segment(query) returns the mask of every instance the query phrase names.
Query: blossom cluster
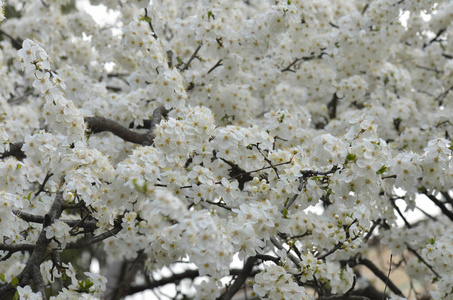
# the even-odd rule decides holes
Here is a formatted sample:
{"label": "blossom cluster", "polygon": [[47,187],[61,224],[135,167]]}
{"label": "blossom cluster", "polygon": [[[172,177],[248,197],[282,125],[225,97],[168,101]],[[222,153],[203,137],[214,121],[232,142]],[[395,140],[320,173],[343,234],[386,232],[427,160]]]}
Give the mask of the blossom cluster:
{"label": "blossom cluster", "polygon": [[[171,283],[176,285],[174,298],[215,299],[234,293],[245,283],[253,285],[253,295],[265,299],[311,299],[348,296],[372,285],[387,270],[378,270],[369,254],[376,247],[386,247],[394,256],[390,270],[399,269],[427,287],[425,294],[439,300],[452,298],[453,235],[451,231],[453,175],[452,145],[453,85],[453,2],[379,0],[359,1],[303,0],[279,1],[234,1],[194,0],[154,1],[90,0],[91,5],[104,4],[112,18],[103,25],[74,1],[0,1],[0,116],[0,293],[11,293],[27,299],[45,298],[49,292],[51,299],[101,299],[107,295],[151,288],[159,295],[161,286]],[[101,274],[89,272],[77,258],[70,262],[61,259],[73,248],[101,262]],[[414,287],[399,290],[391,276],[385,279],[393,300],[423,294]],[[119,283],[109,268],[118,264],[133,275]],[[417,222],[407,217],[415,211],[422,211],[425,217]],[[362,267],[370,269],[375,277],[368,278]],[[425,208],[436,207],[440,213],[436,216]]]}

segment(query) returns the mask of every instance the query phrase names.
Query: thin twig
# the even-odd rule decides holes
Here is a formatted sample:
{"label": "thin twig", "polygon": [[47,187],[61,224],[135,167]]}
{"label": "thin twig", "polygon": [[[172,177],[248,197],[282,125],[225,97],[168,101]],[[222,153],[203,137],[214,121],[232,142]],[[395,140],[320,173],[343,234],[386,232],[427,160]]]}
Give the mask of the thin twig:
{"label": "thin twig", "polygon": [[439,278],[441,277],[434,269],[431,265],[426,262],[420,254],[418,254],[416,250],[411,247],[410,246],[410,245],[406,243],[407,249],[412,253],[417,256],[417,258],[427,266],[433,273],[434,274]]}
{"label": "thin twig", "polygon": [[[385,283],[384,294],[386,293],[387,285],[388,287],[389,278],[391,273],[392,263],[393,254],[390,254],[390,260],[389,269],[386,282]],[[384,300],[384,297],[386,296],[384,296],[382,300]]]}
{"label": "thin twig", "polygon": [[401,217],[407,228],[412,228],[412,225],[408,222],[398,206],[396,205],[395,200],[396,199],[391,198],[389,199],[392,205],[397,212],[400,217]]}
{"label": "thin twig", "polygon": [[222,66],[222,59],[221,59],[206,73],[209,74],[215,69],[220,66]]}
{"label": "thin twig", "polygon": [[202,43],[200,43],[192,55],[187,62],[188,63],[183,64],[181,68],[180,67],[180,72],[184,72],[190,65],[190,64],[196,56],[202,45]]}
{"label": "thin twig", "polygon": [[452,222],[453,220],[453,212],[446,207],[443,202],[439,200],[434,196],[427,193],[429,192],[425,191],[424,194],[440,208],[443,214],[445,214]]}
{"label": "thin twig", "polygon": [[47,182],[50,178],[52,175],[53,177],[53,173],[47,173],[45,178],[44,179],[43,183],[41,184],[39,190],[33,195],[38,196],[43,190],[44,192],[44,188]]}
{"label": "thin twig", "polygon": [[97,243],[108,238],[113,236],[119,232],[121,231],[122,227],[120,223],[117,223],[114,227],[113,229],[108,230],[105,232],[101,234],[95,236],[89,239],[86,239],[75,242],[67,243],[65,249],[73,249],[80,248]]}

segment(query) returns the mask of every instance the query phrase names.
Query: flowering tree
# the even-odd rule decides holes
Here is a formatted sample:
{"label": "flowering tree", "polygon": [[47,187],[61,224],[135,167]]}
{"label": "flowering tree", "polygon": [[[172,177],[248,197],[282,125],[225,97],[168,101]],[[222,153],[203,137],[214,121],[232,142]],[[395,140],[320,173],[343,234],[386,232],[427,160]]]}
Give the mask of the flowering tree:
{"label": "flowering tree", "polygon": [[[9,0],[1,1],[0,54],[0,298],[49,299],[116,299],[150,289],[159,294],[164,286],[172,283],[174,299],[230,299],[248,283],[248,294],[257,299],[423,299],[453,299],[453,167],[451,142],[453,107],[453,1],[384,0],[354,1],[309,0],[266,1],[183,0],[163,1],[90,0],[93,5],[103,4],[116,14],[112,22],[101,26],[72,0]],[[397,268],[404,269],[412,281],[428,287],[425,294],[400,287],[387,275]],[[442,214],[414,223],[406,215],[418,208],[415,198],[440,209]],[[379,268],[369,255],[369,250],[381,244],[389,248],[395,256],[386,269]],[[386,287],[377,291],[363,273],[368,268]],[[93,258],[100,262],[100,274],[88,271]],[[403,228],[396,225],[398,217],[405,222]]]}

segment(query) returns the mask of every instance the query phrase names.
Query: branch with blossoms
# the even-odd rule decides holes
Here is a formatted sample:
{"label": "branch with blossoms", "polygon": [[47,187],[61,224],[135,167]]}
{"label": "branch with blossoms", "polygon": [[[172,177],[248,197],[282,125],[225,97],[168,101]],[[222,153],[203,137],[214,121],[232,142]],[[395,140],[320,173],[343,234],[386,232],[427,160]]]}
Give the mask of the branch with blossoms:
{"label": "branch with blossoms", "polygon": [[180,66],[177,66],[178,69],[182,72],[183,72],[188,69],[192,61],[196,58],[198,53],[202,46],[202,43],[200,43],[191,56],[188,61]]}
{"label": "branch with blossoms", "polygon": [[303,61],[301,62],[309,61],[315,59],[321,59],[323,55],[328,55],[328,54],[324,52],[320,52],[322,53],[316,56],[313,54],[310,56],[299,58],[294,59],[288,66],[281,70],[281,72],[296,72],[292,67],[296,65],[298,62]]}
{"label": "branch with blossoms", "polygon": [[[321,7],[314,1],[263,1],[256,5],[248,1],[190,1],[190,5],[174,6],[171,1],[120,1],[109,1],[109,9],[118,15],[110,27],[99,27],[89,15],[72,6],[69,12],[60,1],[21,1],[20,12],[0,12],[2,24],[0,66],[3,76],[0,92],[0,192],[1,248],[0,283],[13,285],[19,280],[18,297],[32,298],[32,291],[51,294],[59,298],[108,297],[105,281],[124,292],[133,291],[134,279],[148,273],[141,288],[158,290],[163,284],[174,283],[175,298],[194,297],[179,284],[187,277],[198,298],[231,299],[251,279],[255,299],[385,299],[387,295],[356,294],[356,278],[362,270],[354,267],[360,262],[397,294],[412,295],[407,289],[399,291],[365,254],[382,243],[395,253],[408,249],[395,267],[421,269],[425,272],[413,272],[410,276],[426,285],[437,279],[433,298],[449,297],[450,270],[440,264],[453,265],[452,257],[445,255],[452,243],[447,226],[452,221],[451,124],[447,121],[453,110],[447,103],[452,93],[450,1],[371,1],[345,6],[340,2]],[[66,265],[59,253],[102,244],[107,259],[125,267],[136,258],[125,275],[115,280],[87,274],[88,280],[77,280],[72,266]],[[426,211],[427,220],[412,222],[407,211],[418,208],[420,194],[443,213],[437,217]],[[49,207],[53,207],[57,191],[64,191],[58,214],[51,221]],[[180,272],[155,280],[152,275],[169,266]],[[197,270],[182,271],[175,268],[183,263],[197,265]],[[235,256],[244,261],[243,269],[230,269]],[[12,266],[27,266],[21,274],[11,274]],[[109,268],[99,259],[101,271],[110,276]],[[395,189],[404,189],[407,195],[397,198]],[[420,12],[427,12],[431,20],[421,20]],[[71,277],[72,286],[63,281],[62,275]],[[406,212],[395,200],[406,202]],[[129,126],[113,120],[128,120]],[[402,27],[401,15],[408,19]],[[407,225],[398,227],[399,218]],[[18,34],[26,40],[11,38]]]}
{"label": "branch with blossoms", "polygon": [[447,207],[442,201],[438,199],[433,195],[428,192],[429,191],[424,191],[424,195],[432,201],[436,206],[440,208],[443,214],[453,221],[453,211],[452,211],[449,209]]}
{"label": "branch with blossoms", "polygon": [[2,159],[6,158],[10,156],[14,156],[15,157],[19,160],[23,160],[26,156],[24,152],[21,149],[23,145],[23,143],[11,143],[13,144],[9,144],[9,150],[5,151],[6,152],[1,153],[0,158]]}
{"label": "branch with blossoms", "polygon": [[6,37],[11,40],[11,43],[14,48],[18,50],[21,49],[23,41],[21,39],[17,38],[16,38],[12,36],[6,32],[4,30],[0,29],[0,35],[2,35]]}
{"label": "branch with blossoms", "polygon": [[[180,273],[175,273],[170,276],[163,278],[159,280],[149,280],[144,284],[137,285],[133,285],[128,288],[128,294],[131,295],[139,293],[143,291],[160,287],[180,281],[184,279],[188,279],[193,280],[200,276],[199,270],[186,270]],[[241,277],[240,281],[234,280],[238,282],[239,289],[243,286],[245,281],[241,278],[253,278],[260,271],[254,270],[249,266],[255,266],[250,263],[245,265],[242,269],[234,268],[229,270],[229,274],[232,276],[237,276],[237,278]],[[234,296],[233,291],[233,284],[219,299],[231,299],[232,295]],[[238,290],[235,286],[234,289],[237,293]],[[254,260],[253,258],[250,258],[250,262]],[[239,286],[239,282],[241,283]]]}
{"label": "branch with blossoms", "polygon": [[150,122],[148,132],[143,134],[130,130],[114,121],[103,117],[98,116],[92,117],[86,117],[84,119],[92,133],[98,133],[106,131],[112,133],[126,141],[142,145],[152,145],[154,138],[154,131],[155,127],[159,124],[162,119],[169,111],[162,106],[155,109],[153,113],[153,117]]}
{"label": "branch with blossoms", "polygon": [[[43,228],[37,240],[32,253],[25,267],[17,277],[19,282],[19,286],[24,286],[29,285],[32,280],[34,285],[44,298],[46,294],[44,285],[43,284],[41,274],[39,267],[45,256],[50,240],[46,236],[46,227],[50,226],[55,220],[59,218],[63,210],[62,205],[64,201],[62,192],[57,193],[52,205],[47,213],[44,217]],[[14,292],[15,288],[10,282],[8,284],[0,288],[0,295],[7,295]]]}
{"label": "branch with blossoms", "polygon": [[300,172],[302,175],[299,179],[300,182],[298,187],[299,193],[294,194],[294,195],[285,205],[285,210],[289,209],[291,206],[302,192],[306,183],[306,180],[309,178],[319,176],[325,177],[328,175],[333,174],[338,170],[341,168],[335,165],[330,169],[330,170],[322,172],[323,171],[305,170],[301,170]]}
{"label": "branch with blossoms", "polygon": [[404,296],[401,290],[389,279],[388,275],[387,275],[383,272],[371,261],[367,259],[362,258],[357,261],[358,264],[366,266],[369,270],[373,272],[382,282],[386,283],[386,284],[392,292],[401,297],[405,297]]}
{"label": "branch with blossoms", "polygon": [[239,273],[231,286],[227,288],[226,292],[218,298],[216,299],[221,300],[228,300],[232,299],[237,292],[241,289],[248,277],[250,277],[252,273],[252,270],[258,258],[254,257],[249,257],[244,263],[243,270]]}
{"label": "branch with blossoms", "polygon": [[[63,220],[65,219],[61,220],[71,227],[77,227],[85,229],[87,231],[93,231],[98,228],[97,227],[97,221],[95,220]],[[43,224],[45,221],[45,217],[40,215],[35,215],[28,213],[22,212],[18,210],[14,210],[13,213],[20,218],[25,221],[34,223],[38,223]]]}

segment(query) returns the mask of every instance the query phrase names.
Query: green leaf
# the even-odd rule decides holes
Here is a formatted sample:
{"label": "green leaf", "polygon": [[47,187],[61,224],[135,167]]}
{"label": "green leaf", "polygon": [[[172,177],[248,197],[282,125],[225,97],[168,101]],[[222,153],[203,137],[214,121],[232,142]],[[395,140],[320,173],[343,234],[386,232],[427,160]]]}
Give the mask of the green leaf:
{"label": "green leaf", "polygon": [[14,288],[15,287],[19,284],[19,280],[15,277],[11,280],[11,284]]}
{"label": "green leaf", "polygon": [[278,120],[279,123],[282,123],[285,117],[285,116],[284,112]]}
{"label": "green leaf", "polygon": [[284,209],[282,213],[283,217],[286,218],[287,218],[288,212],[287,208],[284,208]]}
{"label": "green leaf", "polygon": [[1,273],[0,274],[0,279],[1,281],[6,282],[5,274]]}
{"label": "green leaf", "polygon": [[79,281],[78,283],[80,287],[80,291],[83,292],[89,292],[89,290],[94,284],[92,280],[90,279],[86,279],[88,280]]}
{"label": "green leaf", "polygon": [[376,170],[376,174],[382,174],[387,171],[387,169],[385,165],[383,165],[377,172]]}
{"label": "green leaf", "polygon": [[348,153],[346,157],[346,158],[348,161],[352,161],[356,159],[356,155],[351,153]]}
{"label": "green leaf", "polygon": [[142,190],[143,194],[146,194],[148,190],[147,183],[147,181],[145,181],[143,187],[142,185]]}
{"label": "green leaf", "polygon": [[340,275],[340,279],[343,280],[344,280],[344,275],[345,267],[343,267],[342,269],[341,267]]}
{"label": "green leaf", "polygon": [[144,21],[148,23],[151,22],[151,21],[150,17],[146,16],[144,16],[140,18],[139,21]]}
{"label": "green leaf", "polygon": [[430,244],[434,244],[436,240],[435,238],[432,238],[429,240]]}

